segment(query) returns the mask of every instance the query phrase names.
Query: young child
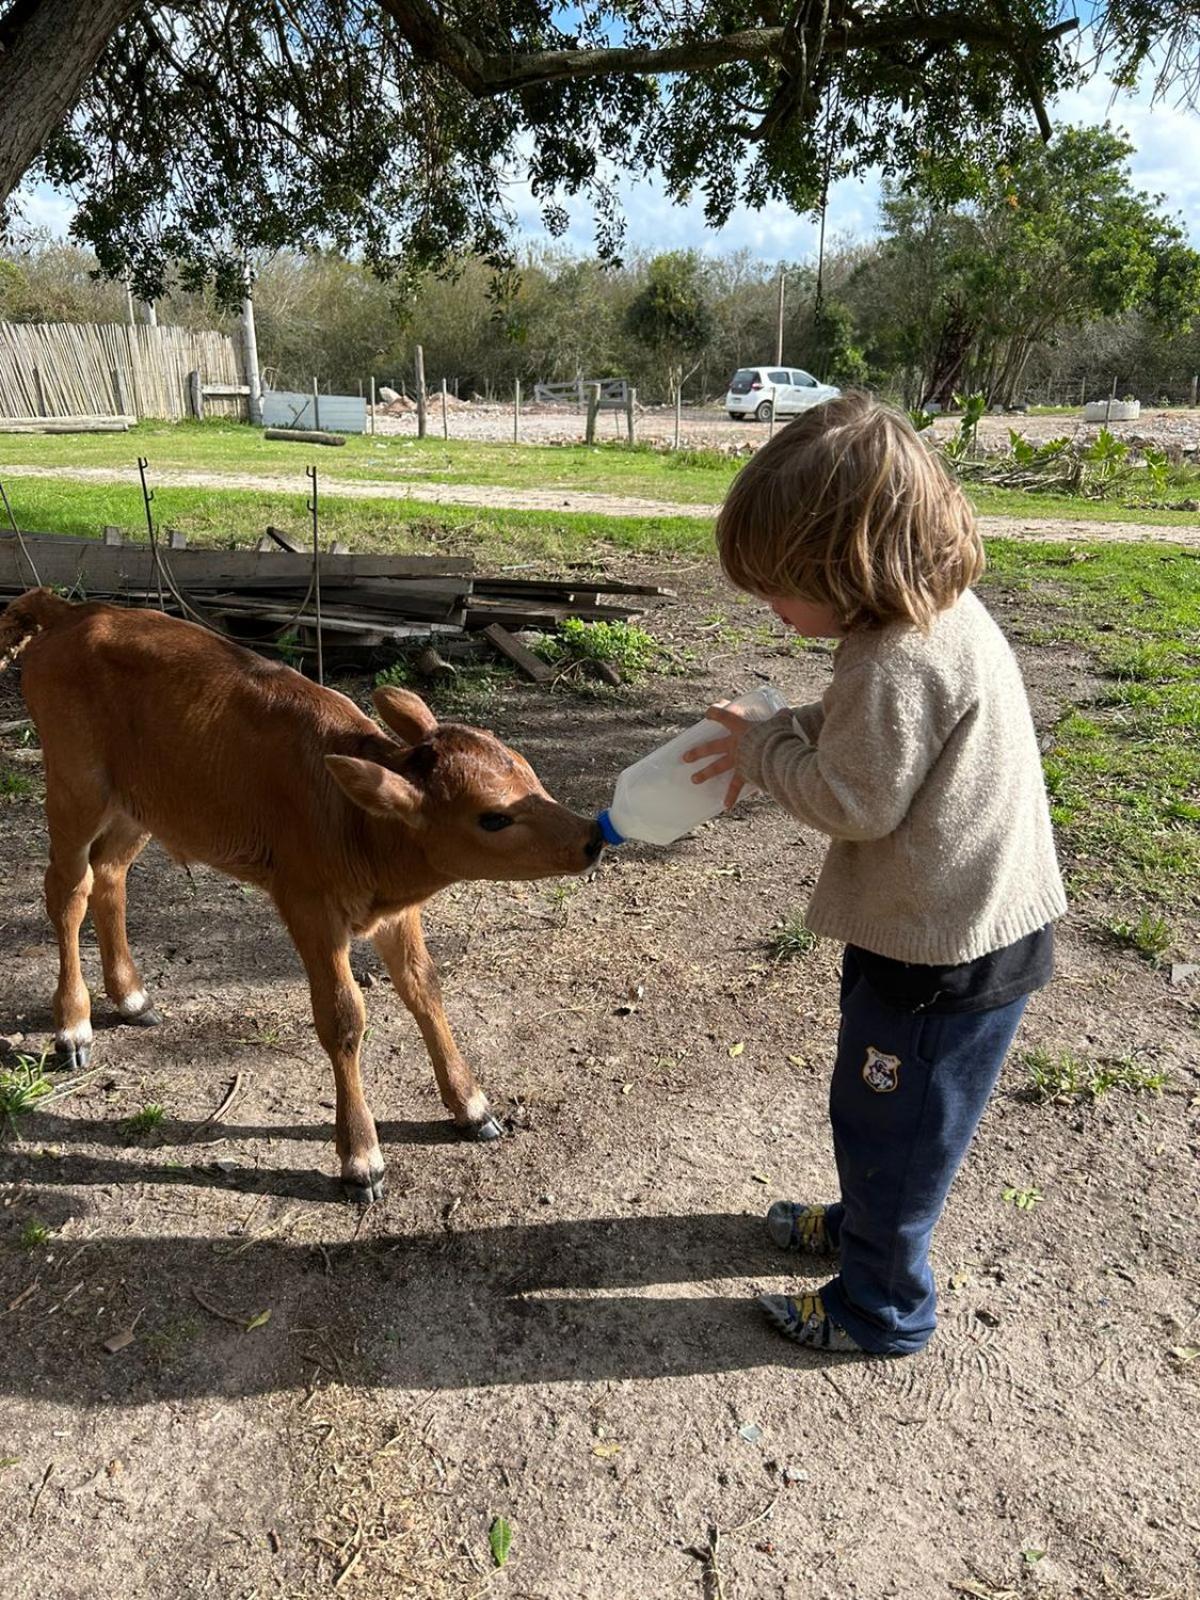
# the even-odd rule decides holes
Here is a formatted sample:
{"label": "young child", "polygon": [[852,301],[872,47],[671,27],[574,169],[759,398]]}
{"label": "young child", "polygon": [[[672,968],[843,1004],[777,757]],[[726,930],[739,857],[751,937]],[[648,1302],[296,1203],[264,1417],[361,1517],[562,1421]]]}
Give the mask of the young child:
{"label": "young child", "polygon": [[1019,668],[999,629],[970,589],[985,564],[972,510],[961,491],[902,415],[862,395],[847,395],[809,411],[760,450],[738,476],[721,511],[716,530],[723,569],[736,586],[765,600],[784,622],[806,636],[841,639],[823,700],[754,724],[721,704],[708,713],[729,731],[684,756],[705,763],[694,780],[729,771],[731,804],[743,784],[753,784],[831,841],[807,915],[812,932],[844,942],[840,1031],[829,1101],[841,1197],[835,1205],[776,1202],[766,1217],[770,1236],[780,1247],[836,1257],[837,1273],[817,1294],[760,1297],[762,1306],[781,1331],[803,1346],[895,1356],[920,1351],[936,1328],[936,1292],[928,1258],[931,1236],[1031,994],[1052,977],[1053,921],[1067,909],[1052,837],[1037,743]]}

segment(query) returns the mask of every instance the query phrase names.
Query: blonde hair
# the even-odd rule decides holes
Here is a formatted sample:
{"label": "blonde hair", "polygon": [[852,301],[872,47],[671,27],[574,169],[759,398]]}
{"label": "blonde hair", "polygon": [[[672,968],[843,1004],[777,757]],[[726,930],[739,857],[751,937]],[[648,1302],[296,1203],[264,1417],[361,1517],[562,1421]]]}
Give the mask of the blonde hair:
{"label": "blonde hair", "polygon": [[722,567],[736,587],[763,597],[794,597],[831,606],[845,630],[905,622],[924,630],[983,573],[985,561],[972,507],[940,458],[928,449],[904,415],[862,393],[850,393],[806,411],[757,452],[735,479],[717,520],[716,535]]}

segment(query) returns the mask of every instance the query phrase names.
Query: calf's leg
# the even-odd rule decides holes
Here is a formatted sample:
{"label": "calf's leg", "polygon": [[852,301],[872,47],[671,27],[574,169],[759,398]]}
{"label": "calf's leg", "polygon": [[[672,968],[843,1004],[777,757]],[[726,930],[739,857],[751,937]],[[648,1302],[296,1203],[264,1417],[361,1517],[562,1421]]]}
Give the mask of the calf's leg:
{"label": "calf's leg", "polygon": [[125,919],[126,901],[126,876],[129,868],[151,837],[130,819],[121,817],[111,822],[91,845],[90,861],[93,877],[91,908],[99,945],[106,991],[125,1021],[144,1026],[156,1025],[161,1019],[150,1003],[128,944]]}
{"label": "calf's leg", "polygon": [[92,1043],[89,992],[83,978],[79,950],[79,932],[88,907],[93,875],[88,860],[88,843],[69,842],[66,834],[52,832],[50,860],[45,878],[46,909],[56,934],[59,952],[59,975],[53,1006],[57,1052],[65,1065],[73,1069],[86,1066]]}
{"label": "calf's leg", "polygon": [[281,902],[280,909],[308,974],[314,1020],[318,1036],[332,1063],[336,1088],[336,1147],[341,1163],[341,1181],[348,1197],[363,1205],[383,1197],[384,1165],[373,1118],[363,1094],[359,1057],[365,1022],[365,1009],[361,993],[350,970],[348,929],[337,924],[323,906]]}
{"label": "calf's leg", "polygon": [[427,1046],[443,1102],[458,1126],[478,1140],[492,1140],[503,1136],[501,1127],[489,1110],[488,1102],[471,1069],[458,1050],[445,1015],[436,969],[424,943],[419,910],[414,907],[380,925],[372,939],[389,971],[395,987],[417,1023]]}

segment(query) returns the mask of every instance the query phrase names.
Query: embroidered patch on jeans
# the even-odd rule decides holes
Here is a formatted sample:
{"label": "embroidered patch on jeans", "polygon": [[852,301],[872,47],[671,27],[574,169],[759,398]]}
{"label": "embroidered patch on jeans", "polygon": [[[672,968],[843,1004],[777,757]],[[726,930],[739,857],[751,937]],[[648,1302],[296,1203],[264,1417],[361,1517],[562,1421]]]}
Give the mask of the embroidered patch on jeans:
{"label": "embroidered patch on jeans", "polygon": [[862,1078],[869,1088],[878,1093],[890,1093],[897,1088],[899,1071],[901,1063],[900,1058],[883,1053],[872,1046],[868,1046],[862,1072]]}

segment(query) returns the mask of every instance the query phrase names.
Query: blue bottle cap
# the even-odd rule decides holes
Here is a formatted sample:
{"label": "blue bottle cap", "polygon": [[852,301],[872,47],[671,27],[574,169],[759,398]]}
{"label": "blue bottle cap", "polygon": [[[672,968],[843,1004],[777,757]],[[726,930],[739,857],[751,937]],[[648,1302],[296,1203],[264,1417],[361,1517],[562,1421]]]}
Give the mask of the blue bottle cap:
{"label": "blue bottle cap", "polygon": [[609,811],[605,810],[599,814],[597,821],[603,837],[606,843],[611,846],[618,846],[626,842],[624,836],[620,834],[612,822]]}

